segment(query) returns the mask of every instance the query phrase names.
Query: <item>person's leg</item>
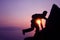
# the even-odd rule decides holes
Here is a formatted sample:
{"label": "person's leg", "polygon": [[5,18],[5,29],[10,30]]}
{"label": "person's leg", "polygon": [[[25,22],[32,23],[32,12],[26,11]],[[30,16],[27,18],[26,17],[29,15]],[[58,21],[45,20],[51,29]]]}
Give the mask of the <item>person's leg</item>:
{"label": "person's leg", "polygon": [[36,30],[34,36],[36,39],[39,33],[39,26],[34,27],[36,28]]}
{"label": "person's leg", "polygon": [[36,32],[39,32],[39,26],[34,27],[36,28]]}
{"label": "person's leg", "polygon": [[24,33],[29,32],[33,30],[34,28],[32,24],[31,23],[31,28],[25,29],[23,30],[23,34],[26,34]]}

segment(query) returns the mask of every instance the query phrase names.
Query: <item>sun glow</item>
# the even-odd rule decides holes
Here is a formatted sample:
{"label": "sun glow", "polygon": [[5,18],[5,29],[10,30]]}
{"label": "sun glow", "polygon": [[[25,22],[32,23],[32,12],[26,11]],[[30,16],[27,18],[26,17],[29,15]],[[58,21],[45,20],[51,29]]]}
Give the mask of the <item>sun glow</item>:
{"label": "sun glow", "polygon": [[39,19],[37,19],[36,22],[39,26],[41,22],[41,20]]}
{"label": "sun glow", "polygon": [[44,29],[46,26],[46,20],[44,19],[42,19],[42,24]]}
{"label": "sun glow", "polygon": [[[36,22],[39,27],[41,31],[42,29],[45,28],[45,23],[47,22],[44,19],[36,19]],[[41,26],[41,24],[43,25]],[[43,27],[43,28],[42,28]]]}
{"label": "sun glow", "polygon": [[40,29],[41,30],[42,30],[41,25],[41,19],[36,19],[36,22]]}

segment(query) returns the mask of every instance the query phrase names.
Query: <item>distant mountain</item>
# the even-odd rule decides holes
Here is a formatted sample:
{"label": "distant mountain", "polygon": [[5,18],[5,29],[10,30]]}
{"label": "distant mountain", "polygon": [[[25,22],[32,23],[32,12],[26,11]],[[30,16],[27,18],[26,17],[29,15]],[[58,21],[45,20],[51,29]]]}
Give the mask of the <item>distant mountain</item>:
{"label": "distant mountain", "polygon": [[17,27],[12,27],[14,26],[8,27],[3,27],[5,26],[2,27],[1,25],[0,30],[0,40],[23,40],[24,35],[23,37],[21,28]]}
{"label": "distant mountain", "polygon": [[16,27],[10,26],[12,27],[9,26],[7,27],[0,27],[0,31],[5,30],[6,31],[8,31],[11,30],[9,31],[13,30],[11,31],[16,30],[20,30],[22,28]]}

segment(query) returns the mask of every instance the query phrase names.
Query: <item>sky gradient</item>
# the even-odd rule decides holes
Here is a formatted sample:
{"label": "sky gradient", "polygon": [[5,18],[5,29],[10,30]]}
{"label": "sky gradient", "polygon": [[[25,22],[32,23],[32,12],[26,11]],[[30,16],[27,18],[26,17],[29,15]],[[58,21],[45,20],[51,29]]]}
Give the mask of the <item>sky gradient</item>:
{"label": "sky gradient", "polygon": [[[3,26],[7,27],[5,26],[9,27],[7,26],[13,26],[21,28],[21,29],[26,28],[26,29],[29,28],[31,23],[30,24],[31,18],[31,16],[36,13],[37,13],[41,14],[44,10],[48,11],[48,13],[46,17],[48,18],[48,16],[49,16],[52,5],[55,4],[59,6],[60,8],[60,0],[0,0],[0,27]],[[27,35],[29,35],[28,33]],[[32,33],[32,35],[33,35],[33,34]]]}
{"label": "sky gradient", "polygon": [[31,26],[30,25],[31,16],[36,13],[41,13],[45,10],[49,12],[48,13],[47,18],[49,14],[52,6],[54,4],[58,4],[56,5],[60,6],[60,2],[59,4],[60,0],[0,0],[0,25],[8,26],[12,25],[10,26],[23,26],[23,25],[27,27],[27,26]]}

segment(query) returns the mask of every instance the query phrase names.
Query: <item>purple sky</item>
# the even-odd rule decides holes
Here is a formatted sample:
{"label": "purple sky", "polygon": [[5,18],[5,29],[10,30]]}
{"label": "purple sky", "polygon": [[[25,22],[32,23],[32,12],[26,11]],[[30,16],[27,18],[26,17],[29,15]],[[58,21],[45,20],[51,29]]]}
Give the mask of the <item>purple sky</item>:
{"label": "purple sky", "polygon": [[[31,23],[30,22],[31,21],[31,17],[33,14],[35,14],[35,13],[42,13],[45,10],[48,11],[47,18],[50,12],[52,5],[55,4],[58,5],[60,7],[60,0],[0,0],[0,28],[1,26],[4,26],[2,29],[3,30],[3,34],[2,32],[1,29],[0,29],[0,35],[1,35],[1,33],[2,33],[2,35],[4,35],[2,36],[3,40],[4,39],[3,36],[5,37],[6,36],[6,39],[8,36],[9,38],[11,37],[15,39],[17,38],[21,40],[27,36],[33,36],[34,35],[35,28],[34,31],[31,32],[31,33],[29,33],[27,35],[24,36],[22,33],[22,31],[21,30],[25,28],[27,29],[28,27],[30,27],[30,25]],[[9,27],[14,27],[12,28],[13,30],[12,31],[9,31],[9,29],[11,30]],[[5,26],[7,26],[8,28],[6,29],[6,27]],[[4,29],[6,29],[6,33]],[[16,28],[18,29],[16,30]],[[21,28],[19,29],[19,28]],[[7,29],[8,29],[8,30]]]}
{"label": "purple sky", "polygon": [[57,4],[60,8],[60,0],[0,0],[0,26],[3,26],[1,25],[6,26],[17,26],[21,27],[21,26],[25,27],[25,28],[30,26],[30,24],[31,16],[36,13],[41,13],[45,10],[49,11],[48,12],[47,18],[49,14],[52,6],[53,4]]}

